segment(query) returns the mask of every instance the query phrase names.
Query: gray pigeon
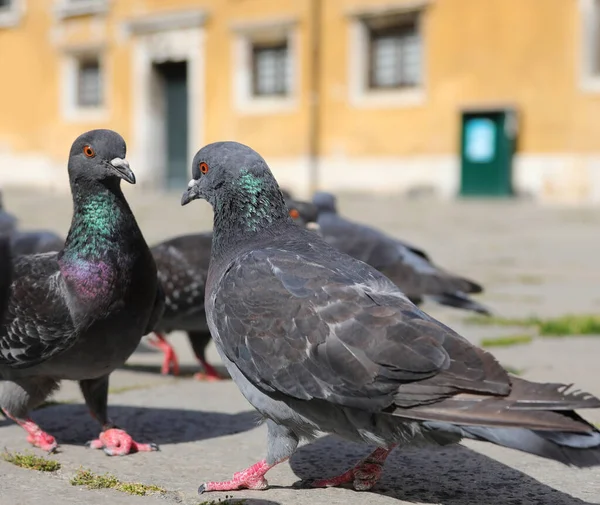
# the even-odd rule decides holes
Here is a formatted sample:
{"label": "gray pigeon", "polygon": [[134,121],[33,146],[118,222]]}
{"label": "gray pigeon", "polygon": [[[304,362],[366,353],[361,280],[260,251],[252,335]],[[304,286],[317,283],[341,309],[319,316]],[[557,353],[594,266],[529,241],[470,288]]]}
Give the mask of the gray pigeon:
{"label": "gray pigeon", "polygon": [[0,236],[5,235],[9,237],[13,256],[51,252],[58,252],[64,245],[64,238],[51,231],[45,230],[23,231],[18,230],[18,221],[15,216],[6,211],[3,206],[2,194],[0,192]]}
{"label": "gray pigeon", "polygon": [[358,490],[370,489],[379,479],[385,459],[395,446],[418,442],[446,445],[468,438],[490,442],[579,467],[600,465],[600,432],[573,410],[600,407],[600,400],[561,384],[537,384],[509,375],[492,356],[417,308],[392,282],[374,268],[335,249],[316,234],[292,224],[276,182],[264,160],[250,148],[234,142],[218,142],[202,148],[193,159],[193,178],[182,198],[182,206],[199,197],[207,200],[214,208],[214,236],[206,293],[206,309],[209,328],[225,365],[246,399],[265,417],[268,428],[268,457],[224,482],[205,482],[198,492],[267,488],[266,471],[292,456],[300,439],[310,439],[323,432],[379,446],[371,455],[340,476],[304,482],[306,486],[325,487],[348,483]]}
{"label": "gray pigeon", "polygon": [[442,305],[473,311],[485,315],[491,314],[487,308],[471,299],[468,295],[482,292],[482,288],[479,284],[446,271],[436,266],[423,250],[389,236],[372,227],[347,220],[338,214],[334,194],[323,192],[317,192],[312,199],[318,210],[318,223],[321,234],[326,241],[341,251],[374,267],[395,283],[409,298],[414,304],[420,304],[425,297]]}
{"label": "gray pigeon", "polygon": [[12,276],[12,269],[11,258],[10,243],[8,237],[0,235],[0,321],[4,319],[4,314],[8,304],[9,293]]}
{"label": "gray pigeon", "polygon": [[46,230],[24,231],[17,230],[10,235],[10,239],[12,252],[14,256],[21,255],[36,254],[50,252],[58,252],[64,247],[65,239],[52,231]]}
{"label": "gray pigeon", "polygon": [[17,227],[17,218],[13,215],[5,210],[3,204],[3,199],[1,191],[0,193],[0,236],[5,235],[9,235],[13,233]]}
{"label": "gray pigeon", "polygon": [[[154,332],[154,339],[150,339],[149,343],[163,352],[164,356],[161,373],[168,374],[171,370],[174,375],[179,375],[179,362],[175,351],[164,335],[174,331],[182,331],[186,332],[193,351],[203,370],[193,376],[199,380],[216,381],[222,379],[221,374],[206,360],[206,349],[211,341],[204,308],[204,296],[206,279],[208,272],[212,242],[212,232],[177,236],[150,248],[157,266],[158,276],[165,294],[165,310]],[[308,227],[313,224],[317,215],[316,208],[312,203],[290,200],[285,201],[291,217],[299,225]]]}
{"label": "gray pigeon", "polygon": [[162,291],[157,280],[155,263],[120,187],[120,179],[135,184],[134,175],[125,159],[126,145],[121,136],[111,130],[94,130],[78,136],[71,148],[68,167],[74,209],[72,222],[64,248],[60,252],[18,257],[15,261],[7,313],[0,330],[0,406],[6,415],[26,430],[29,443],[48,451],[55,451],[57,441],[28,418],[28,412],[52,393],[63,379],[78,381],[89,410],[102,426],[100,437],[89,444],[95,448],[103,448],[108,455],[122,455],[130,452],[156,450],[154,444],[138,444],[124,431],[112,424],[107,415],[107,398],[110,373],[125,362],[137,347],[143,335],[152,330],[163,309]]}

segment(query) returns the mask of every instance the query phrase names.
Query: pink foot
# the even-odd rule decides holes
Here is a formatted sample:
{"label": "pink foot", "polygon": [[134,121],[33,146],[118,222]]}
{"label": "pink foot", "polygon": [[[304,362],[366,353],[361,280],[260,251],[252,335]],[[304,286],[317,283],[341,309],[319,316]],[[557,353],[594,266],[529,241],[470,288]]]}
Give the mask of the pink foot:
{"label": "pink foot", "polygon": [[121,456],[138,452],[144,452],[159,451],[157,444],[141,444],[134,441],[130,435],[123,430],[116,428],[112,428],[101,432],[98,439],[93,440],[87,443],[90,448],[97,449],[103,449],[106,454],[110,456]]}
{"label": "pink foot", "polygon": [[360,462],[353,468],[339,476],[327,479],[305,480],[295,484],[296,487],[305,487],[316,488],[335,487],[347,484],[351,484],[354,490],[359,491],[369,490],[379,481],[383,470],[383,465],[387,457],[392,449],[378,448],[366,458]]}
{"label": "pink foot", "polygon": [[161,369],[161,374],[168,375],[172,367],[173,375],[178,376],[180,372],[178,360],[177,356],[173,348],[162,334],[156,333],[155,332],[156,340],[150,339],[147,341],[156,348],[161,350],[164,354],[163,363]]}
{"label": "pink foot", "polygon": [[220,381],[225,379],[220,375],[216,369],[205,360],[199,359],[200,362],[204,368],[204,372],[199,372],[194,375],[194,379],[201,381]]}
{"label": "pink foot", "polygon": [[54,437],[45,432],[34,422],[30,419],[21,419],[13,416],[5,410],[2,411],[11,419],[21,426],[28,434],[27,441],[34,446],[50,453],[56,452],[58,445]]}
{"label": "pink foot", "polygon": [[201,485],[198,490],[199,494],[212,491],[230,491],[242,489],[263,490],[268,488],[268,483],[264,476],[274,465],[268,465],[266,461],[262,460],[254,465],[240,472],[235,473],[231,480],[219,482],[207,482]]}

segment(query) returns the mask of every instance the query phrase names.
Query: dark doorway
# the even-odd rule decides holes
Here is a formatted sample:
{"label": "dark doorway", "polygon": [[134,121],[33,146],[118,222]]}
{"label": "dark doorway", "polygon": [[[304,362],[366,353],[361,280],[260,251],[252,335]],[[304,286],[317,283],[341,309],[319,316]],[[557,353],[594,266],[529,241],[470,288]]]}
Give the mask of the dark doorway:
{"label": "dark doorway", "polygon": [[187,62],[168,62],[154,65],[163,82],[164,118],[166,153],[165,181],[167,187],[180,189],[190,178],[190,167],[188,167],[188,133],[189,129],[188,114]]}

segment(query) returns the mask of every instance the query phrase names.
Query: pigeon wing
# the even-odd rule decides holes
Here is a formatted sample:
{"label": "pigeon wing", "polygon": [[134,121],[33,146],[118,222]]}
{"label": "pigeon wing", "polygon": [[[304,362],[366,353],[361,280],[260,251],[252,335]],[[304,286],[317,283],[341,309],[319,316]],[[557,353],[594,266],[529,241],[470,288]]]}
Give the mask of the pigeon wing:
{"label": "pigeon wing", "polygon": [[77,335],[62,289],[62,285],[55,253],[19,257],[14,264],[14,274],[10,291],[10,297],[4,321],[0,329],[0,365],[6,365],[13,368],[25,368],[38,364],[67,349],[76,341]]}
{"label": "pigeon wing", "polygon": [[[508,375],[490,354],[474,346],[447,327],[430,318],[409,302],[395,286],[377,272],[354,260],[346,265],[329,267],[301,255],[278,249],[265,249],[245,254],[230,265],[220,281],[211,304],[214,308],[210,317],[224,352],[253,383],[267,392],[281,393],[303,400],[324,399],[343,405],[378,410],[394,405],[410,406],[429,403],[465,391],[503,395],[511,391]],[[367,275],[351,274],[357,268]]]}

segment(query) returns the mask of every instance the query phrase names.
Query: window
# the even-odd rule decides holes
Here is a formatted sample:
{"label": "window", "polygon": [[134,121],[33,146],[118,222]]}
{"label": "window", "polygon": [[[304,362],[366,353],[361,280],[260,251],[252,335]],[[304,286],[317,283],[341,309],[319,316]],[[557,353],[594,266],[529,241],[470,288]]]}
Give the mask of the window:
{"label": "window", "polygon": [[368,40],[368,65],[367,70],[368,88],[373,89],[387,89],[413,87],[420,85],[422,80],[421,49],[421,41],[416,16],[412,16],[396,19],[392,17],[370,22],[366,20],[366,25]]}
{"label": "window", "polygon": [[0,0],[0,28],[7,28],[14,27],[18,25],[25,11],[25,4],[24,0]]}
{"label": "window", "polygon": [[79,107],[98,107],[102,105],[101,65],[98,57],[86,57],[78,60],[76,78],[77,78],[76,95],[76,105]]}
{"label": "window", "polygon": [[104,120],[107,115],[107,91],[105,87],[106,67],[103,55],[103,49],[99,48],[81,47],[66,48],[61,69],[62,83],[60,87],[61,111],[64,118],[69,121],[89,121]]}
{"label": "window", "polygon": [[252,43],[252,92],[254,96],[286,96],[289,92],[289,77],[288,48],[287,39],[278,43]]}
{"label": "window", "polygon": [[242,114],[257,115],[288,113],[298,107],[298,95],[300,46],[298,43],[297,22],[296,18],[284,19],[279,18],[272,20],[262,20],[258,22],[241,21],[231,24],[235,34],[233,38],[233,97],[236,110]]}

